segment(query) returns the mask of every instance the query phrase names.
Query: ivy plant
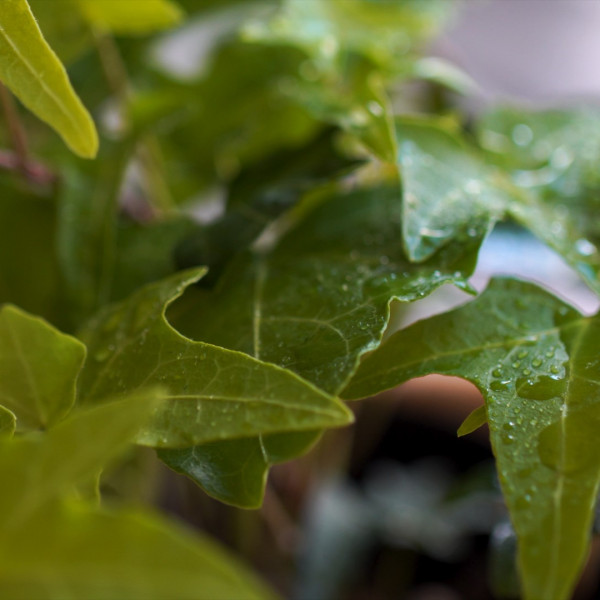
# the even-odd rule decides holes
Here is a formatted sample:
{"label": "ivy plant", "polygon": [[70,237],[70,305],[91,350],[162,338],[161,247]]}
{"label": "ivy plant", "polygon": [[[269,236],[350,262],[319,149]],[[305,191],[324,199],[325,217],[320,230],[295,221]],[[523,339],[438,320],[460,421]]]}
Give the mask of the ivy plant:
{"label": "ivy plant", "polygon": [[[537,284],[508,277],[494,279],[479,297],[470,283],[482,244],[499,221],[517,222],[562,256],[594,292],[600,293],[600,228],[596,226],[600,180],[600,113],[594,109],[532,111],[495,106],[474,117],[457,111],[456,96],[475,93],[475,84],[458,68],[424,54],[425,42],[440,28],[452,6],[448,1],[295,0],[235,2],[152,0],[3,0],[0,16],[0,93],[4,118],[0,138],[0,434],[0,591],[3,598],[270,598],[276,595],[236,558],[202,534],[188,532],[153,506],[112,500],[104,484],[135,446],[156,449],[153,459],[186,476],[217,500],[247,509],[261,506],[270,466],[305,454],[327,430],[352,424],[351,401],[365,399],[415,377],[434,373],[461,377],[477,385],[485,401],[458,430],[462,436],[487,422],[501,487],[518,540],[517,561],[523,599],[568,600],[587,558],[599,482],[600,369],[597,316],[586,316]],[[447,283],[475,297],[464,306],[387,334],[392,306],[413,304]],[[175,58],[171,48],[187,43]]]}

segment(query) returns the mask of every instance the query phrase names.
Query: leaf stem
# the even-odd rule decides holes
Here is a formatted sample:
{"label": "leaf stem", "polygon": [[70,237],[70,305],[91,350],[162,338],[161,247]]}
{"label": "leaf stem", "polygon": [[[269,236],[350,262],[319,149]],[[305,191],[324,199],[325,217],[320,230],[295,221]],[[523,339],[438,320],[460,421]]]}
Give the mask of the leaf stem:
{"label": "leaf stem", "polygon": [[0,82],[0,100],[8,127],[9,134],[14,151],[18,160],[18,167],[25,172],[28,161],[28,151],[25,131],[20,120],[17,109],[11,94],[4,85]]}
{"label": "leaf stem", "polygon": [[46,185],[54,183],[57,178],[56,174],[41,163],[31,160],[28,149],[27,137],[12,95],[6,87],[0,82],[0,102],[5,118],[13,151],[0,150],[0,168],[12,171],[18,172],[27,179],[37,184]]}

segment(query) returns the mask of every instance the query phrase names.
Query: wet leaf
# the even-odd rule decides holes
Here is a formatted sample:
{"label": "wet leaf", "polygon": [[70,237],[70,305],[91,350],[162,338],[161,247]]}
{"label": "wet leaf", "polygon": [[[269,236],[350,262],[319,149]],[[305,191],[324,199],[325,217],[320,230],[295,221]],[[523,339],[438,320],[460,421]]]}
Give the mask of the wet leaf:
{"label": "wet leaf", "polygon": [[286,370],[260,361],[244,354],[202,342],[194,342],[182,336],[166,320],[164,314],[167,306],[204,273],[203,268],[177,274],[165,280],[146,286],[124,301],[106,308],[86,326],[81,335],[89,348],[90,358],[82,373],[80,389],[83,403],[95,403],[108,396],[127,393],[148,385],[161,385],[168,389],[167,400],[153,417],[151,424],[137,437],[140,443],[160,447],[176,447],[259,434],[339,426],[352,422],[351,414],[342,403]]}
{"label": "wet leaf", "polygon": [[430,257],[440,248],[452,240],[484,237],[494,224],[504,213],[508,200],[494,184],[494,171],[449,128],[439,121],[428,119],[404,119],[397,120],[396,127],[399,167],[402,185],[403,219],[403,235],[407,253],[412,260],[421,261]]}
{"label": "wet leaf", "polygon": [[586,318],[553,296],[530,284],[508,280],[495,280],[479,299],[460,309],[419,322],[397,333],[366,358],[342,396],[348,398],[366,397],[413,377],[433,373],[461,376],[475,383],[485,397],[490,434],[504,494],[519,541],[519,564],[525,599],[568,599],[588,552],[592,515],[600,482],[600,465],[596,432],[600,417],[600,374],[597,353],[599,317]]}
{"label": "wet leaf", "polygon": [[25,0],[4,0],[0,17],[0,79],[31,111],[57,131],[68,145],[76,154],[88,158],[94,157],[98,147],[98,138],[93,121],[73,89],[63,66],[45,40]]}
{"label": "wet leaf", "polygon": [[[351,375],[360,356],[378,343],[389,319],[389,304],[393,296],[406,303],[421,298],[444,283],[463,285],[474,264],[477,241],[470,239],[467,245],[447,246],[431,263],[413,264],[404,257],[401,241],[401,209],[396,188],[359,189],[344,192],[339,186],[329,186],[307,198],[300,208],[299,223],[273,247],[239,255],[213,290],[192,290],[173,311],[174,322],[191,337],[246,353],[291,370],[330,393],[337,393]],[[204,451],[191,449],[187,458],[182,450],[177,455],[178,466],[197,473],[204,471],[201,464],[195,465],[193,456],[201,456]],[[258,463],[247,471],[259,473],[262,481],[264,470],[272,461],[254,451]],[[230,490],[219,497],[231,502],[241,484],[229,478]],[[306,447],[315,440],[312,433],[304,441]],[[251,501],[252,507],[260,503],[260,495]],[[227,473],[229,468],[226,460],[220,468]],[[285,448],[285,440],[278,440],[279,449]],[[294,452],[291,447],[286,457],[291,458]],[[261,448],[257,439],[251,447]],[[223,456],[236,452],[231,448]],[[256,484],[252,489],[263,489]]]}
{"label": "wet leaf", "polygon": [[0,401],[3,407],[12,411],[17,420],[17,425],[20,430],[45,428],[54,424],[68,413],[75,401],[77,378],[85,359],[86,351],[82,343],[70,336],[61,333],[41,318],[32,316],[12,305],[4,305],[0,310]]}
{"label": "wet leaf", "polygon": [[573,266],[594,290],[600,291],[600,229],[597,224],[599,179],[598,168],[600,161],[600,112],[592,110],[553,111],[528,112],[507,108],[494,111],[484,116],[478,127],[479,140],[490,161],[500,166],[508,175],[512,184],[510,214],[563,257]]}

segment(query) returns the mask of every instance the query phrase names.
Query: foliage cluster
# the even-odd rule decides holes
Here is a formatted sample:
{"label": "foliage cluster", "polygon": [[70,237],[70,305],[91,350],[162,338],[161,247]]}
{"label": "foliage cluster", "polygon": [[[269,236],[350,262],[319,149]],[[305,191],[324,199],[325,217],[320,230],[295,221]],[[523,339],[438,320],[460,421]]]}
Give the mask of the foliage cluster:
{"label": "foliage cluster", "polygon": [[[112,506],[101,498],[107,469],[132,443],[156,449],[159,459],[221,501],[250,509],[261,505],[268,468],[305,453],[327,429],[348,425],[354,418],[346,404],[432,372],[471,380],[485,397],[485,406],[468,418],[463,433],[487,422],[502,489],[519,542],[518,563],[524,597],[530,600],[568,599],[585,562],[600,476],[598,317],[587,317],[537,285],[508,278],[494,280],[480,296],[459,309],[417,323],[382,340],[393,303],[412,303],[447,283],[474,294],[469,283],[481,244],[498,222],[509,219],[528,229],[561,256],[600,294],[597,212],[600,156],[600,113],[589,109],[529,112],[511,108],[493,109],[471,120],[453,110],[454,95],[474,93],[474,84],[452,65],[422,55],[423,43],[439,28],[451,6],[446,0],[228,2],[152,0],[3,0],[0,16],[0,82],[6,126],[1,132],[0,177],[0,474],[0,591],[5,598],[269,598],[273,593],[209,540],[186,532],[153,510]],[[169,58],[185,38],[185,62]],[[178,37],[154,35],[183,23]],[[9,91],[30,111],[16,106]]]}

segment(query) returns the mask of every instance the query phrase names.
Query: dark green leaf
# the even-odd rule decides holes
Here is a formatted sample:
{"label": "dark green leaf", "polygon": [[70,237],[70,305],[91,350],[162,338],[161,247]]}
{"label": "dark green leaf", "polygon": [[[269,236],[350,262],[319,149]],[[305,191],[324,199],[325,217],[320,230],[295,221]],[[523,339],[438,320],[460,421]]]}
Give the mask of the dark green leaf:
{"label": "dark green leaf", "polygon": [[[474,265],[477,241],[470,238],[467,246],[449,244],[433,261],[417,265],[405,260],[401,242],[401,209],[396,188],[363,189],[345,192],[337,186],[330,186],[309,197],[300,207],[300,223],[273,248],[242,255],[233,263],[214,290],[192,291],[173,312],[177,325],[194,338],[247,353],[291,370],[331,393],[336,393],[353,372],[360,356],[378,343],[389,319],[389,304],[393,296],[407,303],[422,297],[444,283],[464,284]],[[178,452],[178,464],[198,474],[203,465],[194,466],[194,457],[203,453],[192,449],[188,457]],[[261,456],[256,449],[257,462],[251,470],[262,475],[273,459]],[[230,502],[240,486],[230,478],[227,483],[233,488],[224,495]],[[285,452],[286,440],[278,440],[279,449],[289,460],[294,454],[293,446]],[[304,441],[305,448],[315,439],[308,436]],[[223,456],[234,454],[235,449],[223,451]],[[255,497],[250,505],[260,504],[260,497]],[[230,471],[226,460],[220,469]],[[260,439],[252,447],[261,448]]]}
{"label": "dark green leaf", "polygon": [[176,447],[275,432],[310,430],[347,424],[352,420],[351,414],[342,403],[286,370],[265,363],[244,354],[201,342],[194,342],[180,335],[166,320],[164,314],[167,306],[204,273],[204,269],[195,269],[143,288],[126,300],[105,309],[87,325],[82,335],[89,349],[90,359],[83,371],[81,381],[82,403],[97,402],[108,396],[127,393],[149,384],[159,384],[168,388],[167,403],[154,415],[151,425],[137,438],[140,443],[160,447]]}
{"label": "dark green leaf", "polygon": [[396,130],[403,199],[403,236],[408,256],[414,261],[421,261],[430,257],[451,240],[474,238],[483,238],[504,212],[507,202],[506,197],[494,185],[494,172],[462,142],[455,132],[438,121],[410,119],[397,120]]}
{"label": "dark green leaf", "polygon": [[568,598],[587,555],[593,510],[600,481],[600,457],[596,432],[600,422],[600,375],[597,358],[599,317],[584,319],[580,314],[551,295],[530,284],[507,280],[495,280],[478,300],[455,311],[423,321],[393,335],[379,348],[367,357],[342,395],[348,398],[366,397],[411,378],[429,373],[439,373],[464,377],[477,385],[485,397],[491,438],[504,493],[519,540],[519,562],[525,599],[561,600]]}
{"label": "dark green leaf", "polygon": [[320,432],[303,432],[299,433],[274,434],[257,437],[224,442],[216,442],[183,449],[164,449],[159,451],[160,458],[172,469],[188,476],[199,485],[210,495],[224,502],[243,508],[259,508],[262,502],[268,471],[273,464],[284,462],[304,453],[313,445],[320,436]]}
{"label": "dark green leaf", "polygon": [[52,199],[38,196],[12,182],[4,175],[0,180],[0,303],[12,303],[34,314],[40,315],[62,326],[65,322],[64,308],[60,303],[60,278],[55,249],[56,210]]}
{"label": "dark green leaf", "polygon": [[13,306],[5,305],[0,310],[0,402],[16,416],[19,430],[45,428],[53,425],[67,414],[75,401],[77,378],[85,359],[86,349],[77,339],[59,332],[42,319],[30,315]]}

